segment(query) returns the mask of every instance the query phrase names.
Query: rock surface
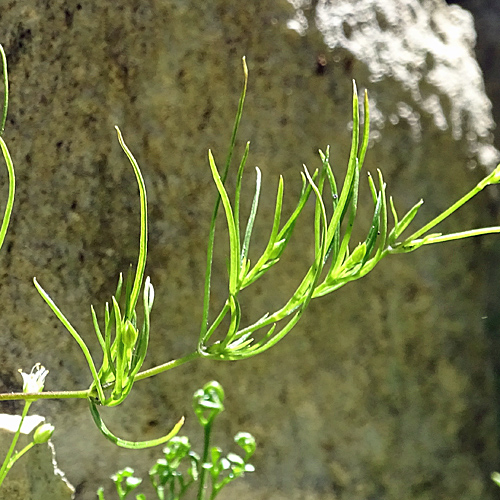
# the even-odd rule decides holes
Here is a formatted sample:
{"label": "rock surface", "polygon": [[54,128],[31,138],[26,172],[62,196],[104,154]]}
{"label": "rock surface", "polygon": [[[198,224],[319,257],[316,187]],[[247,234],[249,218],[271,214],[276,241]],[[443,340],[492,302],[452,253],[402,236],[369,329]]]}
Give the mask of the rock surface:
{"label": "rock surface", "polygon": [[[476,55],[484,76],[485,87],[486,93],[493,103],[493,117],[496,123],[500,123],[500,48],[499,37],[500,15],[500,4],[494,0],[450,0],[449,3],[457,4],[471,12],[474,17],[474,23],[477,33],[477,41],[475,49]],[[495,134],[495,144],[497,148],[500,147],[500,135],[497,128]]]}
{"label": "rock surface", "polygon": [[[148,367],[187,354],[196,347],[200,319],[207,230],[215,193],[206,157],[210,147],[220,167],[223,163],[242,81],[240,57],[245,53],[250,67],[250,85],[236,153],[241,155],[246,140],[251,140],[247,179],[252,192],[254,164],[263,169],[262,220],[255,229],[256,251],[269,233],[278,174],[284,174],[287,211],[300,193],[300,165],[319,166],[317,150],[331,144],[334,168],[341,179],[350,144],[351,79],[370,91],[375,130],[366,169],[381,168],[399,210],[407,210],[422,196],[426,201],[416,224],[423,224],[466,192],[485,173],[480,163],[490,166],[496,153],[491,146],[491,115],[473,53],[474,36],[468,14],[441,1],[362,1],[360,11],[348,12],[349,2],[290,3],[270,1],[58,0],[10,1],[0,3],[0,37],[10,63],[11,100],[5,137],[17,168],[18,188],[13,219],[4,248],[0,252],[2,320],[0,362],[3,391],[19,390],[16,370],[41,362],[50,369],[46,390],[83,389],[91,383],[88,368],[79,348],[35,292],[30,279],[35,275],[96,353],[98,349],[88,307],[92,302],[100,314],[115,288],[116,278],[137,258],[138,198],[133,173],[115,138],[113,126],[117,124],[142,167],[149,194],[150,238],[148,268],[156,293]],[[140,383],[124,405],[102,412],[111,429],[127,439],[148,439],[165,433],[183,413],[189,418],[184,430],[195,443],[199,433],[190,409],[192,393],[210,379],[218,379],[226,390],[226,410],[218,425],[215,441],[227,450],[236,431],[247,430],[257,437],[256,472],[220,498],[313,499],[436,499],[474,500],[494,498],[495,491],[488,477],[498,458],[491,353],[484,329],[490,238],[434,247],[384,261],[366,278],[314,303],[293,332],[273,349],[248,361],[234,363],[196,362]],[[162,450],[134,452],[119,449],[105,440],[93,426],[84,401],[45,401],[35,405],[56,426],[59,463],[77,489],[76,500],[92,500],[101,483],[110,491],[109,475],[129,464],[143,476]],[[244,321],[281,306],[308,267],[311,251],[310,213],[306,215],[277,273],[255,284],[244,305]],[[491,225],[490,198],[486,195],[457,213],[443,231]],[[221,219],[213,283],[214,311],[225,299],[225,235]],[[329,39],[337,26],[326,13],[343,12],[344,44]],[[371,39],[381,46],[368,56],[361,50]],[[422,22],[416,27],[404,19],[411,8]],[[18,412],[20,405],[5,404],[5,411]],[[362,199],[370,197],[364,177]],[[444,56],[453,45],[453,64]]]}

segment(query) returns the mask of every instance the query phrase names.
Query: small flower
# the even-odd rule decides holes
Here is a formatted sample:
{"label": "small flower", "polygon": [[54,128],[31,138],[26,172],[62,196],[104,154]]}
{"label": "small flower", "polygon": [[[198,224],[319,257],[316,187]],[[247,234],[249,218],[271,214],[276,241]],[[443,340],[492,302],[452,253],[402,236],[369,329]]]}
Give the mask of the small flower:
{"label": "small flower", "polygon": [[23,379],[23,393],[35,393],[40,392],[43,390],[45,379],[49,372],[49,371],[39,363],[36,363],[29,374],[24,373],[20,368],[19,371]]}
{"label": "small flower", "polygon": [[41,425],[35,430],[33,438],[33,442],[36,444],[40,444],[45,443],[50,439],[54,431],[54,426],[48,423],[46,423]]}

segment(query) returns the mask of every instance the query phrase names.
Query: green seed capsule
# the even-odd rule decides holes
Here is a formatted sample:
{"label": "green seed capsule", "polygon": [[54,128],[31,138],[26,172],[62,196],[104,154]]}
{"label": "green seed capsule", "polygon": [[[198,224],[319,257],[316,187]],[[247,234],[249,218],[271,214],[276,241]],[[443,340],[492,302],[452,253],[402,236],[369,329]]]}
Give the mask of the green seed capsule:
{"label": "green seed capsule", "polygon": [[51,438],[54,431],[54,426],[48,423],[44,423],[35,430],[33,438],[33,442],[36,444],[40,444],[45,443]]}

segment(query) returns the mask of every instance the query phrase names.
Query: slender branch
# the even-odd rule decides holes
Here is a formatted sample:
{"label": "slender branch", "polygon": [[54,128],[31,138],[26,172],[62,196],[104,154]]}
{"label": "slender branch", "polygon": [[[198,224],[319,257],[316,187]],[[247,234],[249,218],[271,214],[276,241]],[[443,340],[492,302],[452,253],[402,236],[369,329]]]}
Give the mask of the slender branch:
{"label": "slender branch", "polygon": [[31,405],[33,401],[28,399],[25,403],[18,428],[14,436],[11,444],[8,451],[0,470],[0,485],[4,482],[5,477],[9,470],[12,465],[11,460],[12,455],[14,451],[19,438],[23,423]]}
{"label": "slender branch", "polygon": [[[214,249],[215,233],[216,219],[221,199],[218,193],[211,219],[208,242],[206,266],[204,291],[203,309],[200,336],[200,345],[208,328],[208,323],[210,303],[210,291],[213,255]],[[221,177],[223,185],[227,177],[235,145],[237,133],[242,115],[243,106],[245,99],[248,80],[248,71],[245,56],[242,59],[244,74],[244,83],[233,128],[230,145],[223,174]]]}
{"label": "slender branch", "polygon": [[490,227],[459,232],[436,236],[425,239],[418,239],[410,241],[408,245],[416,245],[422,242],[424,246],[425,245],[468,238],[469,237],[500,233],[500,226],[493,226],[495,227]]}
{"label": "slender branch", "polygon": [[206,491],[206,484],[208,473],[208,469],[203,465],[208,463],[208,458],[210,447],[211,433],[213,422],[209,422],[204,427],[204,442],[203,455],[201,461],[199,484],[197,500],[204,500]]}
{"label": "slender branch", "polygon": [[151,377],[160,373],[164,372],[188,362],[201,357],[201,356],[198,352],[194,352],[179,359],[173,360],[168,362],[150,369],[140,372],[135,376],[134,380],[137,381]]}
{"label": "slender branch", "polygon": [[[84,399],[88,398],[90,394],[90,390],[67,391],[51,391],[32,393],[0,393],[0,404],[2,401],[17,400],[33,400],[31,401],[42,399],[75,399],[77,398]],[[147,370],[138,373],[134,378],[134,382],[151,377],[179,366],[195,359],[202,357],[198,352],[193,352],[193,353],[178,359],[159,365]],[[105,390],[106,386],[103,387]]]}
{"label": "slender branch", "polygon": [[62,399],[79,398],[84,399],[89,396],[89,390],[80,390],[76,391],[51,391],[32,393],[0,393],[0,401],[19,400],[31,400],[33,401],[41,399]]}
{"label": "slender branch", "polygon": [[407,238],[403,243],[404,246],[411,241],[417,239],[433,228],[457,210],[486,187],[491,184],[496,183],[496,176],[498,168],[481,181],[463,197],[442,213],[436,217],[419,230]]}

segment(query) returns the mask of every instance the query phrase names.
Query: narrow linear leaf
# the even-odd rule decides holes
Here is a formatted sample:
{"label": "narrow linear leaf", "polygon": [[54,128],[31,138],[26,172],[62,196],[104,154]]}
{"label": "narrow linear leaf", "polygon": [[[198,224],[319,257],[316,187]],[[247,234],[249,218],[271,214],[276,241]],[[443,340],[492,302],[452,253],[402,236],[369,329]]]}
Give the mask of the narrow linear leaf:
{"label": "narrow linear leaf", "polygon": [[382,193],[380,192],[378,196],[377,202],[374,213],[371,226],[368,235],[366,239],[366,252],[365,256],[363,260],[363,264],[367,261],[371,253],[376,241],[378,235],[380,220],[380,213],[382,205]]}
{"label": "narrow linear leaf", "polygon": [[94,327],[96,334],[97,337],[103,351],[103,353],[106,353],[106,347],[104,337],[103,337],[100,329],[95,311],[93,306],[91,304],[91,313]]}
{"label": "narrow linear leaf", "polygon": [[[219,195],[216,200],[211,220],[208,241],[204,285],[203,308],[199,339],[199,346],[203,343],[204,338],[208,328],[208,323],[210,303],[210,295],[211,279],[215,234],[216,220],[221,199]],[[222,181],[224,183],[228,173],[236,140],[237,133],[241,119],[246,94],[248,79],[248,70],[245,56],[242,61],[244,76],[244,81],[233,128],[229,150],[227,155],[225,168]]]}
{"label": "narrow linear leaf", "polygon": [[364,95],[364,117],[363,138],[361,148],[359,156],[359,169],[361,169],[363,165],[369,141],[369,129],[370,119],[369,106],[368,93],[365,88]]}
{"label": "narrow linear leaf", "polygon": [[96,368],[89,350],[84,341],[46,292],[41,286],[35,278],[32,279],[37,290],[56,316],[66,328],[73,337],[80,347],[86,359],[97,389],[100,400],[104,402],[104,394],[98,375]]}
{"label": "narrow linear leaf", "polygon": [[386,189],[386,185],[383,179],[382,172],[377,168],[379,181],[381,200],[381,210],[379,220],[379,227],[378,231],[379,235],[378,240],[378,246],[376,256],[377,259],[380,259],[382,254],[386,247],[387,233],[388,217],[387,210]]}
{"label": "narrow linear leaf", "polygon": [[95,403],[89,398],[89,405],[91,414],[96,425],[103,435],[110,441],[123,448],[132,449],[142,449],[149,448],[163,444],[167,442],[179,432],[184,423],[184,417],[182,417],[168,434],[160,438],[146,441],[128,441],[115,436],[107,427],[100,416],[99,412]]}
{"label": "narrow linear leaf", "polygon": [[2,112],[2,117],[0,125],[0,137],[4,133],[7,116],[8,111],[9,95],[8,73],[7,68],[7,60],[5,52],[3,47],[0,43],[0,54],[2,62],[3,81],[4,89],[4,100]]}
{"label": "narrow linear leaf", "polygon": [[9,180],[8,196],[5,210],[2,222],[0,229],[0,249],[3,244],[7,231],[9,225],[13,207],[14,202],[15,190],[15,173],[13,163],[9,152],[7,146],[1,136],[0,139],[0,147],[2,151],[3,156],[5,160],[7,168]]}
{"label": "narrow linear leaf", "polygon": [[422,199],[414,205],[403,218],[395,228],[394,239],[396,240],[403,232],[414,219],[419,209],[424,202]]}
{"label": "narrow linear leaf", "polygon": [[399,222],[399,221],[398,217],[393,198],[394,197],[390,196],[389,201],[392,214],[394,221],[394,226],[392,230],[390,232],[388,236],[388,241],[390,246],[395,242],[396,238],[396,227],[398,226]]}
{"label": "narrow linear leaf", "polygon": [[247,225],[243,244],[241,254],[241,261],[247,258],[250,241],[251,236],[257,212],[259,202],[261,183],[261,173],[260,169],[256,166],[256,185],[254,197],[252,203],[250,214]]}
{"label": "narrow linear leaf", "polygon": [[235,193],[234,208],[234,216],[237,228],[238,239],[240,237],[240,233],[239,220],[240,214],[239,214],[242,183],[243,174],[245,165],[248,157],[249,151],[250,142],[248,141],[246,145],[244,153],[238,169],[236,185]]}
{"label": "narrow linear leaf", "polygon": [[140,237],[139,254],[134,283],[130,297],[130,301],[126,313],[126,318],[130,319],[133,310],[135,310],[145,271],[147,252],[147,200],[145,184],[138,163],[125,143],[119,128],[116,125],[115,127],[120,145],[128,158],[133,168],[139,188],[141,213],[140,226]]}
{"label": "narrow linear leaf", "polygon": [[229,266],[229,293],[234,295],[237,291],[239,268],[240,245],[236,229],[236,225],[230,201],[223,183],[220,177],[211,151],[209,151],[209,162],[213,178],[219,193],[225,212],[228,226],[230,251]]}

